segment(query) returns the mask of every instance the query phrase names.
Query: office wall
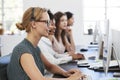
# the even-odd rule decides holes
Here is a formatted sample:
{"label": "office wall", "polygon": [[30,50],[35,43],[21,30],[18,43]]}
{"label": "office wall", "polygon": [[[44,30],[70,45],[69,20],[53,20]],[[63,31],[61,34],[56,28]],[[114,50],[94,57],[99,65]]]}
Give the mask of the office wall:
{"label": "office wall", "polygon": [[91,40],[92,42],[92,36],[88,35],[84,35],[83,32],[83,0],[23,0],[24,4],[23,2],[23,6],[24,10],[25,10],[30,7],[33,6],[37,6],[44,7],[49,9],[54,13],[58,11],[64,11],[62,12],[69,11],[70,11],[74,13],[75,22],[73,28],[72,27],[73,31],[73,34],[75,42],[76,45],[80,45],[78,44],[83,45],[88,44]]}
{"label": "office wall", "polygon": [[[54,13],[58,11],[64,11],[62,12],[69,11],[70,11],[74,13],[75,22],[72,28],[73,30],[73,34],[76,46],[77,45],[85,45],[89,44],[90,41],[92,41],[92,36],[90,35],[84,35],[83,32],[83,0],[23,0],[23,9],[24,11],[28,8],[32,6],[37,6],[44,7],[49,9]],[[10,53],[10,51],[11,53],[15,45],[17,45],[24,37],[20,35],[3,35],[5,36],[1,36],[1,41],[2,45],[3,45],[1,49],[2,55],[3,56]]]}

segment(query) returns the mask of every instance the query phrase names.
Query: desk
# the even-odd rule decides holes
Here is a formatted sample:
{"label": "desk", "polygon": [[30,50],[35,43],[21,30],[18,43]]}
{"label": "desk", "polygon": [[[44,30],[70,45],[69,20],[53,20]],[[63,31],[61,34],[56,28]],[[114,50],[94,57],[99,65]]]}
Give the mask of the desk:
{"label": "desk", "polygon": [[[104,72],[97,72],[93,70],[91,70],[85,67],[78,67],[76,62],[71,62],[64,64],[60,65],[60,67],[66,70],[68,70],[74,68],[78,69],[85,74],[90,75],[92,78],[92,80],[100,80],[102,78],[112,78],[113,76],[113,72],[108,72],[107,76],[106,77]],[[60,77],[59,78],[63,77],[59,75],[55,75],[52,77],[58,77],[56,78]]]}
{"label": "desk", "polygon": [[[100,79],[102,80],[105,80],[105,78],[113,78],[113,72],[108,72],[107,77],[104,72],[97,72],[97,71],[91,70],[86,67],[79,67],[77,66],[77,62],[70,62],[65,64],[62,64],[60,65],[61,68],[65,69],[65,70],[69,70],[69,69],[76,68],[79,69],[80,71],[83,72],[84,74],[89,75],[92,77],[92,80],[100,80]],[[91,54],[91,53],[94,53],[94,50],[90,50],[90,53],[88,51],[87,54]],[[60,79],[62,76],[59,75],[54,75],[53,77],[57,77],[57,78],[59,77]],[[93,52],[91,52],[91,51],[93,51]],[[102,78],[102,79],[101,78]]]}

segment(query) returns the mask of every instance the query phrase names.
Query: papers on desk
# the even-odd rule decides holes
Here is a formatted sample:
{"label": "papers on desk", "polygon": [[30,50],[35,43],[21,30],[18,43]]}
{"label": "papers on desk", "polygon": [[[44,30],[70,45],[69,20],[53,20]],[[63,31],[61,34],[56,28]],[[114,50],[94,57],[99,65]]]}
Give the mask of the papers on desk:
{"label": "papers on desk", "polygon": [[[79,60],[78,62],[77,60],[77,65],[80,67],[89,67],[89,69],[104,68],[103,67],[103,61],[102,60],[98,60],[92,63],[89,63],[88,60]],[[117,61],[116,60],[112,60],[111,62],[110,60],[110,64],[109,67],[117,67],[118,65]]]}
{"label": "papers on desk", "polygon": [[[103,61],[101,60],[99,60],[93,63],[89,63],[90,65],[89,69],[90,67],[90,69],[95,68],[103,68]],[[111,62],[110,60],[110,64],[109,67],[113,67],[118,66],[117,60],[112,60]]]}

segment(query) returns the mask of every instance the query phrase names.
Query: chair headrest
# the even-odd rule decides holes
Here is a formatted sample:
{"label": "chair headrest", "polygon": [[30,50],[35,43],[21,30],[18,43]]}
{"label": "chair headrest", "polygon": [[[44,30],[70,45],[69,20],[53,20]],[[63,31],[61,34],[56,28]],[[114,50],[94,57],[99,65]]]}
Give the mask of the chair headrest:
{"label": "chair headrest", "polygon": [[11,61],[10,60],[12,54],[10,54],[0,57],[0,64],[7,64]]}

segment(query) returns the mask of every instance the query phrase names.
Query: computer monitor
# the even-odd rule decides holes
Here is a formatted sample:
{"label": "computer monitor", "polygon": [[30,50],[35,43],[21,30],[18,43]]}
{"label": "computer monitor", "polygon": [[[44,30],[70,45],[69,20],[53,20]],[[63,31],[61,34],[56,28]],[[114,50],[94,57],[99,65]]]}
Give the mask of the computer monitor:
{"label": "computer monitor", "polygon": [[[106,33],[106,37],[104,42],[105,42],[104,50],[103,57],[103,68],[106,75],[107,75],[107,74],[109,67],[109,66],[111,59],[112,45],[112,35],[111,30],[109,26],[109,21],[107,21],[106,26],[107,32]],[[108,28],[109,29],[107,29],[107,28]]]}
{"label": "computer monitor", "polygon": [[113,36],[112,40],[113,38],[113,46],[112,44],[113,48],[113,59],[117,60],[119,66],[120,68],[120,48],[119,50],[120,44],[120,37],[119,39],[120,31],[118,30],[113,30],[115,29],[112,30]]}
{"label": "computer monitor", "polygon": [[99,33],[98,40],[98,59],[103,59],[103,47],[104,47],[103,34],[101,33]]}
{"label": "computer monitor", "polygon": [[113,43],[112,45],[113,51],[113,55],[117,61],[119,67],[120,69],[120,60],[118,56],[120,56],[116,53],[120,51],[117,51],[116,46],[115,47]]}
{"label": "computer monitor", "polygon": [[98,54],[98,60],[103,58],[103,51],[104,43],[103,38],[104,34],[102,33],[100,25],[100,21],[96,21],[96,24],[94,34],[93,40],[98,43],[98,51],[97,54],[98,52],[97,56]]}
{"label": "computer monitor", "polygon": [[97,21],[94,29],[93,38],[93,42],[97,42],[98,29],[98,25],[99,25]]}
{"label": "computer monitor", "polygon": [[104,21],[105,33],[104,42],[105,43],[104,46],[106,49],[108,45],[108,37],[111,35],[109,34],[110,32],[109,20],[107,19],[105,20]]}
{"label": "computer monitor", "polygon": [[[98,50],[94,53],[96,54],[94,55],[96,60],[102,59],[103,57],[103,51],[104,43],[103,38],[104,34],[102,33],[100,29],[99,28],[99,33],[97,35],[97,45],[89,45],[88,48],[92,48]],[[91,57],[90,56],[90,58],[91,58]]]}
{"label": "computer monitor", "polygon": [[90,43],[93,44],[93,45],[98,43],[98,40],[97,39],[99,34],[100,26],[100,21],[96,21],[96,22],[93,34],[93,41]]}
{"label": "computer monitor", "polygon": [[[92,45],[87,46],[90,48],[95,48],[96,49],[97,48],[96,56],[96,60],[102,59],[103,57],[103,51],[104,43],[103,38],[104,34],[102,33],[100,25],[100,21],[96,21],[96,23],[93,36],[93,40]],[[97,43],[97,45],[95,44],[93,43]]]}

